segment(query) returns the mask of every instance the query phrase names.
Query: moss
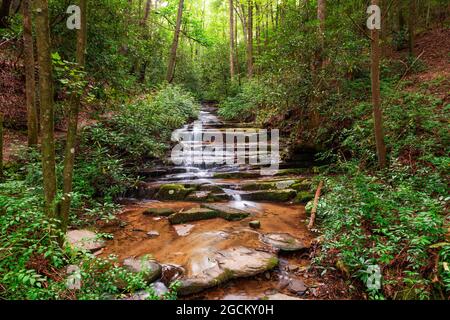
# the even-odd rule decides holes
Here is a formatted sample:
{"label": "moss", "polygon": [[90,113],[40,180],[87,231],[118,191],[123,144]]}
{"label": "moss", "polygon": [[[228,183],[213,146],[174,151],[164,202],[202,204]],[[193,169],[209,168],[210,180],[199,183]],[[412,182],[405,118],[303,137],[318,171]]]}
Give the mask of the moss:
{"label": "moss", "polygon": [[260,201],[281,202],[285,202],[289,201],[294,198],[296,194],[295,190],[289,189],[285,189],[287,190],[277,190],[259,191],[243,194],[242,197],[244,200],[255,201]]}
{"label": "moss", "polygon": [[146,210],[142,213],[145,215],[156,216],[169,216],[174,213],[176,211],[170,208],[151,208]]}
{"label": "moss", "polygon": [[173,215],[169,216],[169,220],[171,224],[180,224],[193,221],[204,220],[220,217],[220,213],[216,211],[210,209],[202,208],[195,208],[193,209],[172,214]]}
{"label": "moss", "polygon": [[311,170],[308,168],[293,168],[289,169],[281,169],[274,175],[276,176],[295,175],[299,175],[304,174],[309,172]]}
{"label": "moss", "polygon": [[213,177],[217,179],[231,179],[250,178],[256,178],[260,176],[259,172],[233,172],[223,173],[217,172],[219,173],[215,173]]}
{"label": "moss", "polygon": [[267,270],[270,270],[276,267],[279,263],[279,259],[276,257],[272,257],[268,260],[267,267],[266,265]]}
{"label": "moss", "polygon": [[161,186],[157,194],[156,193],[156,198],[162,200],[184,200],[186,197],[188,195],[196,189],[192,188],[186,188],[184,185],[180,184],[167,184]]}
{"label": "moss", "polygon": [[275,189],[275,183],[271,182],[253,182],[255,183],[251,183],[243,185],[241,188],[244,191],[255,191],[266,190]]}
{"label": "moss", "polygon": [[309,191],[311,188],[312,182],[310,181],[312,180],[306,179],[302,181],[294,184],[290,187],[293,189],[297,191]]}
{"label": "moss", "polygon": [[294,200],[294,204],[295,203],[305,204],[314,198],[314,196],[311,192],[305,191],[302,191],[298,192]]}
{"label": "moss", "polygon": [[214,285],[218,285],[228,281],[234,278],[234,273],[233,271],[229,269],[225,269],[224,272],[214,279],[213,282]]}

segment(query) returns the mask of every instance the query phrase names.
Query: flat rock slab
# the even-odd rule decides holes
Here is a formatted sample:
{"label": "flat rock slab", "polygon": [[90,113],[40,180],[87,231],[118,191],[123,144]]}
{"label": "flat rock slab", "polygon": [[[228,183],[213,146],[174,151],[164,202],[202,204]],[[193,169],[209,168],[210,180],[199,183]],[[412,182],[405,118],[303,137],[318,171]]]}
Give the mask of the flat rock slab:
{"label": "flat rock slab", "polygon": [[261,235],[261,240],[265,243],[281,251],[296,251],[308,248],[303,242],[286,233],[270,233],[268,234]]}
{"label": "flat rock slab", "polygon": [[150,209],[146,209],[143,213],[144,215],[155,216],[169,216],[174,213],[175,213],[175,210],[170,208],[148,208]]}
{"label": "flat rock slab", "polygon": [[246,211],[231,207],[227,205],[223,204],[202,204],[201,207],[213,210],[219,213],[221,217],[225,219],[230,221],[241,220],[248,217],[251,213]]}
{"label": "flat rock slab", "polygon": [[233,279],[253,276],[262,273],[275,267],[278,263],[278,258],[273,254],[244,247],[235,247],[229,249],[217,251],[212,253],[206,253],[201,258],[201,263],[197,263],[192,266],[188,276],[180,280],[181,286],[178,290],[179,295],[187,295],[199,292]]}
{"label": "flat rock slab", "polygon": [[67,232],[66,236],[70,246],[76,249],[81,250],[85,250],[89,251],[94,252],[103,248],[106,246],[106,242],[98,237],[96,233],[88,230],[72,230]]}
{"label": "flat rock slab", "polygon": [[252,201],[260,201],[281,202],[286,202],[292,200],[297,194],[295,190],[291,189],[287,189],[285,190],[265,190],[242,193],[241,196],[243,200]]}
{"label": "flat rock slab", "polygon": [[162,272],[162,267],[155,261],[145,257],[140,258],[128,258],[123,261],[123,267],[131,272],[136,273],[143,273],[144,277],[147,282],[152,282],[160,277]]}
{"label": "flat rock slab", "polygon": [[175,213],[169,216],[169,222],[172,224],[182,224],[188,222],[216,218],[220,216],[220,213],[214,210],[206,208],[192,208],[192,209],[185,211],[181,211],[177,213]]}
{"label": "flat rock slab", "polygon": [[302,280],[296,279],[291,279],[289,284],[288,286],[288,290],[293,293],[300,295],[304,295],[308,288],[304,283]]}

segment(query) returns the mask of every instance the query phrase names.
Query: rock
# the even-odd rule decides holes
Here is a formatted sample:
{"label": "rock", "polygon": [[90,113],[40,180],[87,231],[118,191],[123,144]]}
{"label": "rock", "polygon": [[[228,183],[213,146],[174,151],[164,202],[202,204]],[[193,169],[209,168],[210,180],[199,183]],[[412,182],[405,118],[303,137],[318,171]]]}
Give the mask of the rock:
{"label": "rock", "polygon": [[176,225],[174,226],[176,233],[180,236],[185,236],[189,235],[192,230],[195,226],[194,225],[186,224],[179,224],[181,225]]}
{"label": "rock", "polygon": [[128,298],[125,300],[138,300],[161,299],[169,290],[165,285],[165,284],[159,281],[155,282],[151,284],[152,291],[140,290],[136,292]]}
{"label": "rock", "polygon": [[200,187],[200,191],[210,191],[214,193],[223,193],[223,189],[220,186],[212,184],[205,184],[207,185],[203,185]]}
{"label": "rock", "polygon": [[281,202],[286,202],[292,200],[296,195],[295,190],[289,189],[284,190],[267,190],[250,192],[241,194],[242,200],[253,201],[260,201]]}
{"label": "rock", "polygon": [[143,273],[144,277],[147,282],[152,282],[161,276],[162,269],[160,265],[155,261],[148,258],[144,256],[144,257],[138,259],[136,258],[128,258],[123,261],[123,267],[131,272],[136,273]]}
{"label": "rock", "polygon": [[275,176],[279,176],[296,175],[301,175],[307,173],[308,173],[309,169],[307,168],[289,168],[287,169],[282,169],[278,170]]}
{"label": "rock", "polygon": [[231,221],[241,220],[248,217],[250,213],[240,209],[234,208],[224,204],[202,204],[201,207],[213,210],[217,212],[218,212],[220,217],[226,220]]}
{"label": "rock", "polygon": [[185,188],[185,186],[181,184],[166,184],[161,186],[157,194],[156,193],[156,198],[162,200],[184,200],[187,196],[187,195],[196,190],[193,188]]}
{"label": "rock", "polygon": [[185,211],[181,211],[177,213],[175,213],[169,216],[169,222],[172,224],[180,224],[188,222],[216,218],[220,216],[220,213],[214,210],[206,208],[192,208],[192,209]]}
{"label": "rock", "polygon": [[96,233],[88,230],[72,230],[68,231],[66,235],[69,245],[76,249],[81,250],[86,250],[92,252],[99,250],[106,246],[106,242],[98,237]]}
{"label": "rock", "polygon": [[258,171],[239,171],[237,172],[218,172],[214,173],[213,178],[220,179],[243,179],[248,178],[250,179],[260,177],[260,172]]}
{"label": "rock", "polygon": [[311,188],[312,184],[311,180],[307,179],[304,179],[303,181],[296,183],[291,186],[291,188],[297,191],[309,191]]}
{"label": "rock", "polygon": [[189,201],[206,201],[210,195],[212,193],[209,191],[197,191],[192,193],[187,196],[186,200]]}
{"label": "rock", "polygon": [[259,229],[261,226],[261,222],[257,220],[253,220],[255,221],[250,221],[249,224],[250,227],[254,229]]}
{"label": "rock", "polygon": [[269,295],[263,298],[263,300],[304,300],[296,297],[294,297],[280,293],[276,293],[276,294]]}
{"label": "rock", "polygon": [[274,268],[278,263],[278,259],[274,254],[258,251],[244,247],[237,247],[215,252],[202,256],[199,263],[194,264],[191,268],[189,277],[181,279],[181,286],[178,290],[179,295],[187,295],[199,292],[206,289],[210,288],[232,279],[244,277],[250,277]]}
{"label": "rock", "polygon": [[295,203],[305,204],[314,198],[314,194],[308,191],[300,191],[300,193],[299,191],[295,197],[294,202]]}
{"label": "rock", "polygon": [[143,213],[144,215],[155,216],[168,216],[176,212],[174,210],[170,208],[148,208],[150,209],[146,209]]}
{"label": "rock", "polygon": [[227,201],[231,200],[231,196],[225,193],[219,193],[217,194],[210,194],[210,195],[207,200],[209,202]]}
{"label": "rock", "polygon": [[304,282],[298,279],[291,279],[291,280],[288,286],[288,290],[293,293],[295,293],[299,295],[304,295],[308,289],[307,286],[305,286]]}
{"label": "rock", "polygon": [[297,239],[286,233],[272,233],[266,234],[261,236],[261,240],[265,243],[270,245],[273,247],[282,251],[296,251],[301,250],[307,248],[303,242]]}
{"label": "rock", "polygon": [[181,278],[185,272],[184,268],[178,265],[170,264],[166,264],[162,265],[162,271],[161,280],[164,284],[168,285],[173,282]]}
{"label": "rock", "polygon": [[250,183],[245,184],[241,186],[241,190],[248,191],[253,191],[272,190],[279,190],[286,189],[290,188],[291,185],[295,184],[297,180],[283,180],[281,181],[257,181]]}
{"label": "rock", "polygon": [[151,238],[154,238],[160,236],[160,233],[157,231],[154,230],[147,232],[147,236]]}

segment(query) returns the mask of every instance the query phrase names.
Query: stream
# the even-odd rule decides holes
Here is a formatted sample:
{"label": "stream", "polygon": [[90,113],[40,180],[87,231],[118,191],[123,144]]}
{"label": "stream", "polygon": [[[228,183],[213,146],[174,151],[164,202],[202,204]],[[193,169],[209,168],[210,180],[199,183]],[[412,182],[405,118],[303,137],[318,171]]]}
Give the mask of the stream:
{"label": "stream", "polygon": [[[259,165],[239,164],[196,163],[184,153],[178,158],[172,156],[167,165],[142,169],[143,181],[126,201],[127,205],[119,215],[120,225],[105,226],[101,231],[114,234],[113,240],[108,240],[97,254],[104,257],[114,253],[131,271],[141,271],[144,267],[151,271],[149,281],[155,281],[155,288],[158,293],[164,293],[171,282],[177,280],[182,284],[178,291],[180,299],[315,299],[319,294],[321,281],[308,273],[310,250],[314,237],[305,226],[306,217],[304,205],[311,197],[310,191],[311,183],[307,168],[295,168],[291,165],[279,162],[281,169],[274,175],[261,176]],[[249,125],[226,122],[217,117],[215,107],[204,104],[200,113],[199,119],[174,133],[175,140],[183,135],[194,138],[197,134],[224,133],[229,129],[253,131]],[[214,156],[214,152],[205,152],[204,147],[212,143],[190,138],[178,142],[189,150],[188,156],[201,152],[204,160]],[[246,160],[261,153],[258,148],[248,148],[251,142],[237,141],[234,150],[246,150]],[[141,292],[133,295],[129,299],[143,299],[146,295]],[[224,157],[234,157],[233,152],[226,150]]]}

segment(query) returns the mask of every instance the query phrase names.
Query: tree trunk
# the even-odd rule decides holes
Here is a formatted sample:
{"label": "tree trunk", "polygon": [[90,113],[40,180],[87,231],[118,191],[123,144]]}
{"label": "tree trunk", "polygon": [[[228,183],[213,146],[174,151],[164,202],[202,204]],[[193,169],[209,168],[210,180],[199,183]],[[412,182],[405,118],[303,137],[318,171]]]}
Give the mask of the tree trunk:
{"label": "tree trunk", "polygon": [[181,29],[182,17],[183,12],[184,0],[179,0],[179,3],[177,17],[175,32],[170,54],[167,75],[166,80],[170,83],[172,82],[174,77],[175,71],[176,60],[179,37]]}
{"label": "tree trunk", "polygon": [[3,177],[3,113],[0,112],[0,181]]}
{"label": "tree trunk", "polygon": [[230,76],[231,80],[233,80],[235,75],[235,59],[234,38],[234,9],[233,0],[229,0],[229,20],[230,46],[230,54],[229,58],[230,68]]}
{"label": "tree trunk", "polygon": [[408,40],[409,48],[409,53],[411,57],[415,56],[415,19],[417,19],[416,14],[416,0],[410,0],[409,3],[409,13],[408,24],[409,42]]}
{"label": "tree trunk", "polygon": [[35,65],[32,30],[32,24],[30,8],[30,0],[23,0],[22,6],[23,20],[23,31],[24,53],[25,72],[26,82],[26,95],[27,117],[28,141],[28,145],[29,147],[37,145],[38,141],[38,128],[37,111],[35,95]]}
{"label": "tree trunk", "polygon": [[[71,198],[75,157],[75,148],[77,137],[78,118],[81,101],[82,92],[77,92],[72,94],[71,101],[71,106],[69,114],[67,136],[65,150],[65,154],[63,172],[63,196],[61,202],[60,212],[61,220],[61,228],[64,233],[67,228],[71,202]],[[87,0],[79,0],[79,5],[81,12],[81,27],[77,32],[77,49],[76,53],[77,65],[78,69],[83,69],[85,65],[86,50],[87,44]]]}
{"label": "tree trunk", "polygon": [[[375,27],[371,32],[371,59],[372,57],[371,66],[372,97],[374,120],[374,129],[376,144],[378,160],[379,167],[382,168],[386,167],[386,148],[384,140],[383,126],[382,119],[381,101],[380,84],[380,53],[379,36],[379,32]],[[378,0],[372,0],[372,5],[378,5]]]}
{"label": "tree trunk", "polygon": [[322,48],[324,45],[324,40],[326,12],[326,0],[318,0],[318,11],[317,11],[319,23],[319,34]]}
{"label": "tree trunk", "polygon": [[9,25],[8,18],[10,14],[10,9],[12,0],[3,0],[0,9],[0,28],[7,28]]}
{"label": "tree trunk", "polygon": [[51,48],[49,21],[48,0],[35,0],[36,24],[36,33],[37,53],[39,69],[39,83],[40,97],[41,125],[42,147],[42,159],[45,211],[49,217],[56,217],[55,207],[56,187],[55,158],[54,125],[54,105],[53,96]]}
{"label": "tree trunk", "polygon": [[248,0],[248,12],[247,33],[247,74],[248,78],[252,78],[254,73],[253,64],[253,4],[252,0]]}
{"label": "tree trunk", "polygon": [[146,26],[149,17],[152,4],[152,0],[147,0],[146,3],[143,19],[142,18],[141,24],[142,26]]}

